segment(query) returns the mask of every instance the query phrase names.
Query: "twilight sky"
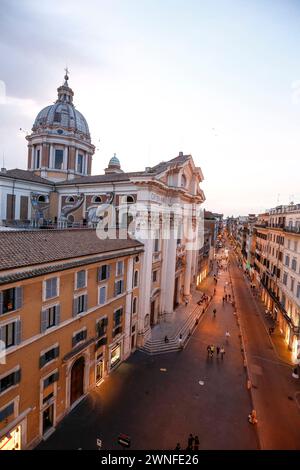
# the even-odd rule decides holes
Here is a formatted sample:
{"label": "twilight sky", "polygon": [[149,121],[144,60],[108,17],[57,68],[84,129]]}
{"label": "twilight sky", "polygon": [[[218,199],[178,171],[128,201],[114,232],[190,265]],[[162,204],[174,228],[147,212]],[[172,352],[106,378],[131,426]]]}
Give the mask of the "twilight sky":
{"label": "twilight sky", "polygon": [[75,93],[74,103],[88,120],[93,142],[98,147],[93,162],[93,173],[102,173],[110,157],[116,152],[125,171],[140,169],[174,157],[181,151],[192,154],[196,165],[201,166],[205,179],[202,186],[206,195],[206,209],[236,215],[262,211],[279,203],[300,202],[300,0],[122,0],[21,0],[0,0],[0,158],[7,168],[26,167],[26,151],[25,130],[29,132],[38,111],[56,100],[56,88],[62,84],[65,65],[70,69],[70,85]]}

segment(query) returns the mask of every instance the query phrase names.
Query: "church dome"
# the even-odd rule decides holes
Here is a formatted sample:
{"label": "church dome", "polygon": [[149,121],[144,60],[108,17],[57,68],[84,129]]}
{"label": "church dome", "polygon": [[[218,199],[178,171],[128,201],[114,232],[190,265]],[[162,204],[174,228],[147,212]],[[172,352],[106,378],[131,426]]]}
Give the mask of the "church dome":
{"label": "church dome", "polygon": [[90,142],[91,141],[90,137],[89,128],[86,120],[82,114],[76,109],[73,103],[73,91],[68,84],[69,75],[65,74],[65,83],[57,89],[58,93],[58,98],[55,103],[42,109],[38,114],[32,127],[32,131],[47,131],[47,133],[53,134],[72,135]]}
{"label": "church dome", "polygon": [[113,156],[110,160],[108,165],[109,167],[114,166],[121,167],[120,162],[115,153],[114,154]]}

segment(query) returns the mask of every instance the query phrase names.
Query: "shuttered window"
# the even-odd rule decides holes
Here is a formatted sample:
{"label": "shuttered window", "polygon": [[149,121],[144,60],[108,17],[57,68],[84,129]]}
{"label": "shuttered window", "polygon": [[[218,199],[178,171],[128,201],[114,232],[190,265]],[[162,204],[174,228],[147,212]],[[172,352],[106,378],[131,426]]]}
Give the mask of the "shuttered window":
{"label": "shuttered window", "polygon": [[96,325],[96,333],[98,338],[105,335],[107,331],[108,319],[107,317],[106,317],[99,320]]}
{"label": "shuttered window", "polygon": [[99,293],[99,304],[101,305],[105,303],[106,301],[106,286],[102,286],[101,288],[100,286]]}
{"label": "shuttered window", "polygon": [[43,385],[44,389],[55,382],[58,381],[59,377],[59,373],[57,372],[56,372],[52,374],[43,381]]}
{"label": "shuttered window", "polygon": [[0,423],[6,419],[13,414],[14,414],[14,401],[7,406],[1,410],[0,411]]}
{"label": "shuttered window", "polygon": [[60,305],[56,305],[51,307],[50,307],[41,311],[41,331],[42,333],[46,331],[48,329],[54,326],[58,326],[60,322]]}
{"label": "shuttered window", "polygon": [[123,309],[124,308],[121,308],[117,310],[114,313],[114,328],[120,325],[122,321]]}
{"label": "shuttered window", "polygon": [[119,276],[123,274],[124,264],[124,262],[122,261],[118,261],[116,265],[116,275]]}
{"label": "shuttered window", "polygon": [[0,340],[4,342],[5,346],[6,350],[7,349],[13,346],[20,344],[21,340],[21,322],[22,321],[18,320],[17,321],[11,322],[7,324],[0,327]]}
{"label": "shuttered window", "polygon": [[84,288],[86,285],[86,271],[82,270],[82,271],[77,272],[76,278],[76,287],[77,289]]}
{"label": "shuttered window", "polygon": [[98,281],[101,281],[109,279],[110,275],[110,265],[103,265],[98,268],[97,277]]}
{"label": "shuttered window", "polygon": [[124,281],[123,280],[119,280],[115,282],[115,293],[114,291],[115,296],[117,296],[123,293],[124,283]]}
{"label": "shuttered window", "polygon": [[79,314],[87,311],[88,305],[88,298],[87,294],[79,296],[73,300],[73,316],[75,316]]}
{"label": "shuttered window", "polygon": [[56,297],[58,294],[58,279],[56,278],[50,278],[52,279],[47,279],[45,282],[45,300]]}
{"label": "shuttered window", "polygon": [[79,343],[80,342],[85,340],[87,336],[87,330],[85,329],[86,330],[82,330],[74,335],[72,339],[72,345],[73,347]]}
{"label": "shuttered window", "polygon": [[19,368],[18,370],[14,372],[9,374],[1,379],[0,380],[0,393],[19,383],[21,379],[21,371]]}
{"label": "shuttered window", "polygon": [[23,291],[22,287],[18,287],[14,288],[8,289],[0,292],[0,315],[14,311],[22,307],[23,299]]}
{"label": "shuttered window", "polygon": [[39,366],[42,367],[46,364],[55,359],[59,356],[59,346],[57,346],[47,351],[42,355],[40,357]]}

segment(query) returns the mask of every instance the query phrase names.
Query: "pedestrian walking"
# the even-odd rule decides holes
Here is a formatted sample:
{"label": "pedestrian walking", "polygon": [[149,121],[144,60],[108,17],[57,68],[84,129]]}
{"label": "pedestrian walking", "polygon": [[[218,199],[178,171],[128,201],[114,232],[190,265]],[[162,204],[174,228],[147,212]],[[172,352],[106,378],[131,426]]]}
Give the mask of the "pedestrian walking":
{"label": "pedestrian walking", "polygon": [[216,317],[216,307],[215,309],[214,307],[213,312],[214,317]]}
{"label": "pedestrian walking", "polygon": [[223,359],[225,352],[224,346],[223,348],[222,346],[220,350],[221,358],[222,359]]}
{"label": "pedestrian walking", "polygon": [[218,358],[220,351],[220,347],[218,346],[216,348],[216,352]]}
{"label": "pedestrian walking", "polygon": [[192,449],[193,447],[194,441],[194,437],[191,433],[188,438],[188,449]]}
{"label": "pedestrian walking", "polygon": [[229,299],[229,303],[231,300],[231,294],[229,294],[228,297]]}
{"label": "pedestrian walking", "polygon": [[194,442],[194,446],[193,450],[196,451],[194,450],[199,450],[199,440],[198,436],[195,436]]}
{"label": "pedestrian walking", "polygon": [[224,306],[225,299],[224,295],[222,299],[223,304]]}
{"label": "pedestrian walking", "polygon": [[183,341],[182,334],[179,335],[178,344],[180,349],[184,348],[183,347]]}
{"label": "pedestrian walking", "polygon": [[175,449],[175,451],[179,451],[181,449],[180,444],[181,443],[177,443]]}
{"label": "pedestrian walking", "polygon": [[165,334],[164,342],[167,343],[169,342],[168,336],[166,335]]}
{"label": "pedestrian walking", "polygon": [[226,341],[227,342],[228,342],[230,335],[229,331],[226,331],[225,335]]}
{"label": "pedestrian walking", "polygon": [[214,353],[214,345],[211,345],[210,348],[210,356],[213,357]]}
{"label": "pedestrian walking", "polygon": [[227,294],[225,294],[225,300],[227,303]]}
{"label": "pedestrian walking", "polygon": [[209,357],[211,353],[211,347],[209,344],[207,347],[207,353]]}

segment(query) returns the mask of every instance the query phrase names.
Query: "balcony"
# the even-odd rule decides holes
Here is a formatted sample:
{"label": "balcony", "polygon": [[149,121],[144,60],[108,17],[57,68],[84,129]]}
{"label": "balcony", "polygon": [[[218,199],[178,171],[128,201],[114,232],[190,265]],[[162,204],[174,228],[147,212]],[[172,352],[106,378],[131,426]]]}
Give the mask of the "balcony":
{"label": "balcony", "polygon": [[296,234],[300,234],[300,227],[291,226],[287,226],[283,228],[284,232]]}

